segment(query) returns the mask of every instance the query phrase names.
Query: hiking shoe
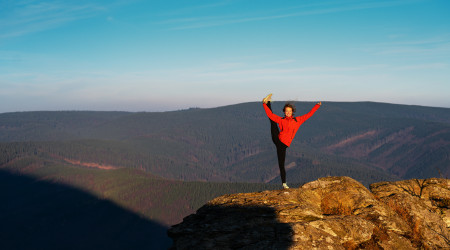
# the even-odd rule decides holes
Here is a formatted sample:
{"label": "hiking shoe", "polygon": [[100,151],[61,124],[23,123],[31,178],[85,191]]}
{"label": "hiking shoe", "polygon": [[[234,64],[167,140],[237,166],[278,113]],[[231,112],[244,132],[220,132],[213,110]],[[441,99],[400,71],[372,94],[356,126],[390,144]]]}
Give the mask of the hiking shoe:
{"label": "hiking shoe", "polygon": [[289,188],[286,183],[284,183],[282,184],[284,189],[289,189]]}
{"label": "hiking shoe", "polygon": [[271,101],[271,98],[272,94],[267,95],[263,100],[263,103],[267,104],[267,103]]}

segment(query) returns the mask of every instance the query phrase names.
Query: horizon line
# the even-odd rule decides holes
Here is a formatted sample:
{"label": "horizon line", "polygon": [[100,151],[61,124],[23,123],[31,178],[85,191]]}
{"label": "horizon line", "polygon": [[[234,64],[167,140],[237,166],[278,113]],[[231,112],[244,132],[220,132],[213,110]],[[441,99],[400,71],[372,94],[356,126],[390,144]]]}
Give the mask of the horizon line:
{"label": "horizon line", "polygon": [[[24,110],[10,111],[0,112],[0,114],[24,113],[39,112],[112,112],[135,113],[156,113],[175,112],[191,110],[196,109],[200,109],[204,110],[209,109],[214,109],[224,107],[246,104],[253,103],[258,103],[262,101],[250,101],[248,102],[243,102],[207,107],[193,106],[181,108],[177,108],[164,110],[156,110],[152,111],[148,110],[137,110],[133,111],[129,110],[111,110],[89,109],[56,109],[52,110],[48,109],[34,110]],[[420,107],[435,108],[450,109],[450,107],[438,106],[432,106],[417,104],[410,104],[396,103],[377,101],[371,101],[365,100],[367,101],[321,101],[323,105],[327,103],[366,103],[383,104],[403,106],[415,106]],[[278,101],[271,101],[276,103],[283,102],[306,103],[316,103],[319,101],[309,101],[287,100],[280,100]]]}

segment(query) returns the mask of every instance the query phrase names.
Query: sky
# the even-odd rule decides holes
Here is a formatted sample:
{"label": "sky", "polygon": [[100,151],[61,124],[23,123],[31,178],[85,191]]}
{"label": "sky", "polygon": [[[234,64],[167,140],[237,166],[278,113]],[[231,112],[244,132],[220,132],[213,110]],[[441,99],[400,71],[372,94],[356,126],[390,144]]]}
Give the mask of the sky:
{"label": "sky", "polygon": [[261,100],[271,92],[275,101],[341,101],[345,102],[368,101],[450,108],[450,4],[448,0],[292,0],[279,1],[257,0],[192,0],[182,1],[160,0],[70,0],[58,1],[0,0],[0,112],[52,110],[145,111],[168,111],[195,107],[208,108]]}

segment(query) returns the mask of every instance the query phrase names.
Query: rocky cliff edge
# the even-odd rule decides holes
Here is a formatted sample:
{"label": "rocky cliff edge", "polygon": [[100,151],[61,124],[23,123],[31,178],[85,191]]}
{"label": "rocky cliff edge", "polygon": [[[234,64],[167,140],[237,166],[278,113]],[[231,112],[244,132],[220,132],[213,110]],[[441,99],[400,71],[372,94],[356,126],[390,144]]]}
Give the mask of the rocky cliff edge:
{"label": "rocky cliff edge", "polygon": [[407,180],[396,182],[383,182],[370,185],[370,191],[360,183],[350,177],[326,177],[307,183],[299,188],[251,193],[230,194],[218,197],[210,201],[193,214],[184,218],[183,222],[170,228],[168,234],[173,240],[173,249],[347,249],[440,249],[450,248],[450,216],[449,212],[450,200],[450,179]]}

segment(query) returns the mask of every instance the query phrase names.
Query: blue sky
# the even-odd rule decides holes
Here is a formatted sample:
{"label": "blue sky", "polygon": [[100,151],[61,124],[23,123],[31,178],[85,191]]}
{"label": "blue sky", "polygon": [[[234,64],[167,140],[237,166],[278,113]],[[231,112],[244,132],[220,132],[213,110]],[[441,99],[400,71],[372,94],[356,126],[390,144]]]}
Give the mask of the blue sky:
{"label": "blue sky", "polygon": [[134,0],[106,1],[70,0],[62,1],[0,0],[0,112],[47,110],[89,110],[162,111],[198,107],[206,108],[260,100],[268,93],[273,93],[274,100],[320,101],[370,101],[443,107],[450,107],[450,4],[449,0],[351,0],[335,1],[309,0],[286,1],[244,0],[173,1],[167,0],[148,1]]}

